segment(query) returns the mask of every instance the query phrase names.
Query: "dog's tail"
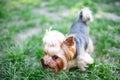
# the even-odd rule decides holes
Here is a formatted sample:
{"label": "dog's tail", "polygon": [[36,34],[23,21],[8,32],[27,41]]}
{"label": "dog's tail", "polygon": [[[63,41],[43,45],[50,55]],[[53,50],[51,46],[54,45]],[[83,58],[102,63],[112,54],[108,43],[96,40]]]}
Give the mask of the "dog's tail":
{"label": "dog's tail", "polygon": [[81,9],[79,16],[79,18],[83,20],[85,22],[92,21],[93,20],[92,15],[92,13],[88,7],[84,7],[86,8]]}

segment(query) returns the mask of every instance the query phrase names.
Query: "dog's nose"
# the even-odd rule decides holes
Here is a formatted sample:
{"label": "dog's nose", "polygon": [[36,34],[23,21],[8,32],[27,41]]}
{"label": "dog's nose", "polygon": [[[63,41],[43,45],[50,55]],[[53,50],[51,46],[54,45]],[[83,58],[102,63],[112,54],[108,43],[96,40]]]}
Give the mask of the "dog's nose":
{"label": "dog's nose", "polygon": [[44,63],[44,66],[47,67],[48,67],[48,64]]}
{"label": "dog's nose", "polygon": [[48,63],[45,62],[43,58],[42,57],[41,62],[44,69],[45,67],[45,69],[49,67]]}

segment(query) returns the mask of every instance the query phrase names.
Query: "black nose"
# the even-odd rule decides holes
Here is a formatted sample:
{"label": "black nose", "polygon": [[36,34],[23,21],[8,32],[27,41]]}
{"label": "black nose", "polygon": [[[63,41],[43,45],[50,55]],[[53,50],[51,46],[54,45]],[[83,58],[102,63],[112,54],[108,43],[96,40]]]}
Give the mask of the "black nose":
{"label": "black nose", "polygon": [[43,58],[42,57],[41,61],[43,68],[46,68],[44,69],[48,68],[48,64],[45,63]]}
{"label": "black nose", "polygon": [[48,67],[48,64],[44,63],[44,67]]}

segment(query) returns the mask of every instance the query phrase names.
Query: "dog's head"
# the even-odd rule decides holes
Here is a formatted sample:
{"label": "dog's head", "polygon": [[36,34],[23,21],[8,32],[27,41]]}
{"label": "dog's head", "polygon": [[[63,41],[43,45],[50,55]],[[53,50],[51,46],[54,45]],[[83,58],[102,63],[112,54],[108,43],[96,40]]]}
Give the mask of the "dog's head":
{"label": "dog's head", "polygon": [[44,68],[50,68],[55,70],[55,73],[59,72],[60,70],[67,66],[67,63],[68,61],[73,59],[75,55],[76,51],[74,39],[74,36],[69,36],[65,39],[64,35],[62,33],[54,31],[50,31],[49,33],[46,33],[43,39],[44,49],[44,54],[45,54],[43,58],[41,60],[42,64]]}

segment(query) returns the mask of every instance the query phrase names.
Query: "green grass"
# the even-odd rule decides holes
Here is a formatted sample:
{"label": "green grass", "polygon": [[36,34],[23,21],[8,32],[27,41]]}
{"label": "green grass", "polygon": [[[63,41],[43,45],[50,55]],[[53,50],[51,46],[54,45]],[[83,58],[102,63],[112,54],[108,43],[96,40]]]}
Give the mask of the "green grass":
{"label": "green grass", "polygon": [[[75,0],[71,1],[61,0],[62,1],[56,0],[43,0],[45,1],[39,0],[6,0],[3,1],[0,1],[0,54],[0,66],[0,80],[119,80],[120,78],[120,25],[120,21],[114,21],[103,17],[98,19],[95,18],[93,22],[89,23],[88,24],[90,28],[90,34],[92,37],[94,44],[95,47],[95,51],[91,54],[95,61],[94,64],[90,65],[88,69],[84,72],[79,72],[79,70],[75,68],[72,69],[68,72],[61,71],[58,75],[55,75],[53,71],[51,70],[45,71],[42,67],[41,62],[40,64],[40,59],[43,55],[43,48],[42,39],[45,32],[45,29],[47,29],[51,26],[56,30],[60,31],[65,34],[67,34],[72,23],[76,20],[77,12],[76,10],[80,10],[81,8],[85,6],[89,6],[93,12],[93,14],[97,13],[97,11],[111,12],[120,15],[120,11],[119,7],[115,6],[111,8],[110,8],[106,6],[98,6],[102,4],[107,4],[107,5],[111,4],[114,5],[115,0],[106,0],[102,2],[100,1],[102,0]],[[22,31],[25,31],[36,26],[41,28],[41,32],[37,35],[34,35],[28,38],[23,42],[19,45],[14,40],[15,35]],[[32,9],[44,7],[42,5],[43,2],[46,2],[45,8],[50,12],[57,12],[60,16],[60,20],[53,19],[52,17],[48,18],[46,15],[38,13],[34,13]],[[70,11],[70,15],[65,17],[61,15],[60,15],[63,8],[64,7]],[[39,21],[38,22],[37,25],[35,20]]]}

